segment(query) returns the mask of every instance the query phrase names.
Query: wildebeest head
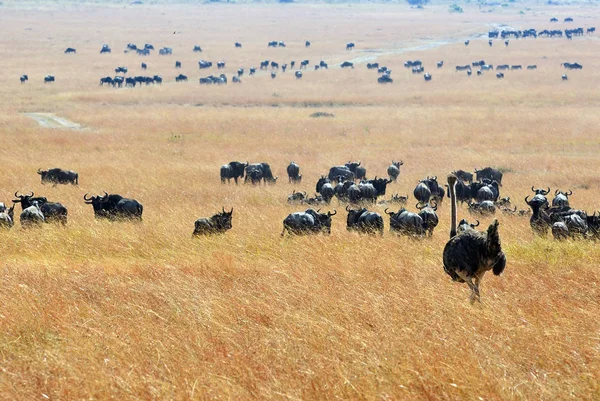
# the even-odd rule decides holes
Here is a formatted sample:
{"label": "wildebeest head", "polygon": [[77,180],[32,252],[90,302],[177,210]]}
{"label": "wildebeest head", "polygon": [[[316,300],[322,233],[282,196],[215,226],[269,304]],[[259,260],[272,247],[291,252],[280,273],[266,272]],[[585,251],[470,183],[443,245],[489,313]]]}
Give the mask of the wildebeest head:
{"label": "wildebeest head", "polygon": [[47,198],[43,197],[34,197],[34,193],[32,190],[31,194],[23,195],[19,195],[18,191],[14,193],[15,197],[20,199],[17,199],[11,201],[14,203],[21,203],[21,205],[23,210],[33,205],[34,202],[36,202],[40,205],[47,203]]}
{"label": "wildebeest head", "polygon": [[347,227],[349,228],[357,224],[359,219],[362,214],[367,212],[367,208],[354,209],[350,209],[349,206],[346,206],[346,211],[348,212],[347,221]]}
{"label": "wildebeest head", "polygon": [[544,195],[544,196],[548,195],[550,191],[550,187],[546,190],[538,188],[539,189],[534,188],[534,186],[532,186],[531,189],[536,195]]}
{"label": "wildebeest head", "polygon": [[94,210],[95,215],[104,215],[105,209],[104,204],[108,203],[109,195],[107,192],[104,192],[104,195],[92,196],[88,198],[88,194],[86,193],[83,198],[84,199],[84,203],[92,205]]}
{"label": "wildebeest head", "polygon": [[377,176],[375,176],[375,178],[371,180],[366,181],[366,182],[371,183],[377,192],[377,196],[385,195],[386,191],[387,184],[391,183],[394,180],[390,180],[383,178],[377,178]]}
{"label": "wildebeest head", "polygon": [[317,182],[316,187],[316,192],[319,193],[320,193],[322,188],[324,184],[329,183],[332,181],[328,178],[324,176],[321,176]]}
{"label": "wildebeest head", "polygon": [[232,228],[232,219],[233,207],[230,212],[226,212],[223,206],[222,212],[215,215],[211,218],[214,224],[216,229],[224,231]]}
{"label": "wildebeest head", "polygon": [[311,214],[314,218],[316,223],[318,221],[319,226],[323,228],[324,227],[326,232],[330,233],[331,229],[331,221],[333,220],[330,218],[338,213],[335,209],[333,213],[328,211],[327,213],[321,213],[319,208],[316,212],[312,209],[307,209],[304,213]]}
{"label": "wildebeest head", "polygon": [[47,174],[48,174],[48,170],[41,170],[41,167],[37,172],[40,176],[41,174],[41,180],[43,184],[46,180]]}
{"label": "wildebeest head", "polygon": [[352,173],[356,174],[356,168],[361,165],[361,161],[355,162],[350,161],[345,164],[345,165]]}

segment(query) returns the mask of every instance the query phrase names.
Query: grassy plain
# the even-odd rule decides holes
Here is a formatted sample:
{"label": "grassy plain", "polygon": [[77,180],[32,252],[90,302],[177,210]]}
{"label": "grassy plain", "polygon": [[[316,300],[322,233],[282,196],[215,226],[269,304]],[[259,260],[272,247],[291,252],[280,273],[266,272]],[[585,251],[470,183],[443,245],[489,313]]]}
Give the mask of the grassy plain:
{"label": "grassy plain", "polygon": [[[481,304],[469,305],[467,286],[452,283],[442,268],[441,252],[448,237],[449,205],[440,208],[441,222],[432,239],[418,242],[385,234],[383,238],[363,237],[346,232],[344,205],[331,204],[338,211],[330,237],[280,238],[281,221],[288,213],[304,208],[288,206],[285,201],[292,189],[314,191],[314,182],[331,166],[359,158],[371,176],[384,176],[391,159],[404,160],[400,181],[389,188],[391,193],[409,194],[420,177],[491,165],[508,169],[501,192],[521,207],[531,185],[573,190],[572,205],[592,212],[598,205],[600,158],[598,72],[594,67],[600,45],[597,38],[512,40],[509,46],[475,38],[467,48],[462,41],[502,24],[516,28],[550,28],[549,17],[573,16],[577,27],[598,23],[598,8],[538,8],[519,16],[517,7],[486,14],[465,6],[465,14],[451,16],[443,6],[414,11],[404,6],[374,4],[345,6],[299,5],[182,6],[130,8],[61,7],[39,10],[6,7],[0,16],[0,143],[0,201],[9,202],[15,190],[32,190],[69,207],[69,227],[24,232],[19,228],[0,233],[0,399],[191,399],[584,400],[600,399],[600,253],[595,242],[557,242],[532,237],[527,218],[499,216],[508,265],[504,275],[483,280]],[[273,81],[266,72],[243,78],[243,84],[214,87],[198,86],[197,79],[210,73],[196,69],[199,58],[227,61],[227,75],[265,60],[328,60],[330,71],[307,71],[301,81],[281,72]],[[105,191],[136,198],[144,205],[144,224],[112,224],[95,220],[82,194]],[[275,187],[220,185],[218,167],[231,160],[268,161],[280,179]],[[98,79],[124,64],[137,76],[141,60],[149,64],[148,75],[162,74],[164,85],[124,90],[98,87]],[[224,236],[192,240],[193,221],[223,207],[234,207],[234,228]],[[454,66],[481,59],[492,64],[538,64],[538,71],[507,72],[504,81],[489,73],[479,77],[454,72]],[[80,172],[79,187],[41,186],[36,169],[56,166]],[[43,129],[22,113],[50,112],[85,126],[82,130]],[[122,52],[128,42],[174,47],[174,56],[144,58]],[[372,56],[393,70],[394,85],[382,86],[364,64]],[[421,58],[434,78],[428,84],[402,67],[404,60]],[[284,168],[292,159],[300,164],[305,182],[299,186],[288,185]],[[585,66],[561,83],[563,61],[578,61]],[[355,70],[342,70],[335,65],[346,59],[358,60]],[[268,40],[286,40],[286,49],[266,49]],[[309,118],[314,111],[334,112],[334,119]],[[187,84],[173,83],[179,71],[191,76]],[[112,55],[98,55],[102,42],[112,45]],[[43,85],[45,74],[55,74],[56,84]],[[63,55],[66,46],[77,47],[77,55]],[[346,41],[355,41],[357,50],[345,52]],[[28,74],[31,82],[20,86],[19,75]],[[194,43],[203,46],[203,54],[191,53]],[[445,68],[433,69],[437,60],[445,60]],[[175,59],[183,62],[183,70],[174,70]]]}

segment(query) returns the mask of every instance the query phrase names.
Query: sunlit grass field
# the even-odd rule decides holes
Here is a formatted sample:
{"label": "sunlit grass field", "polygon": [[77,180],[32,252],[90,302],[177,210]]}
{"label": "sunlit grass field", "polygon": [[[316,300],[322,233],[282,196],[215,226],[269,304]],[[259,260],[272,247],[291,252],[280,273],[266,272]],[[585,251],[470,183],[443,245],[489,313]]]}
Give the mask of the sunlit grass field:
{"label": "sunlit grass field", "polygon": [[[361,236],[347,231],[345,205],[334,200],[327,210],[335,211],[331,236],[280,237],[284,217],[305,207],[287,205],[286,198],[294,189],[314,193],[316,180],[332,166],[361,159],[369,177],[384,176],[391,160],[404,160],[399,180],[387,192],[412,196],[406,208],[415,211],[412,192],[419,179],[436,174],[441,182],[451,170],[493,166],[506,170],[501,191],[521,209],[532,185],[573,191],[570,205],[591,212],[600,208],[598,87],[600,73],[594,68],[600,48],[598,38],[511,40],[509,47],[473,37],[501,24],[518,29],[550,29],[549,17],[573,16],[576,26],[591,27],[599,20],[597,8],[537,7],[523,17],[514,9],[482,14],[474,5],[460,15],[449,15],[445,6],[416,10],[404,6],[360,5],[145,6],[141,8],[61,7],[40,11],[10,7],[0,15],[0,54],[4,63],[0,80],[0,202],[10,203],[15,191],[32,191],[69,208],[69,225],[24,231],[17,222],[13,230],[0,232],[0,398],[30,400],[185,399],[588,400],[600,399],[600,254],[596,242],[557,242],[533,237],[527,217],[497,216],[508,262],[504,275],[484,277],[481,304],[470,305],[467,285],[454,283],[442,268],[442,251],[449,234],[449,201],[439,208],[440,222],[432,238],[418,241],[390,234],[387,216],[384,237]],[[290,70],[272,79],[266,71],[222,87],[198,85],[198,78],[218,71],[197,69],[197,60],[227,61],[226,75],[264,60],[329,62],[329,71],[308,71],[297,81]],[[97,222],[82,195],[105,191],[137,199],[144,205],[143,224]],[[274,186],[221,185],[218,167],[232,160],[269,163],[278,180]],[[130,89],[99,87],[98,80],[123,64],[134,75],[163,75],[164,85]],[[220,210],[233,208],[233,229],[221,236],[192,239],[193,222]],[[490,71],[479,77],[454,71],[454,66],[482,59],[491,64],[538,64],[538,71],[509,71],[501,81]],[[69,168],[79,172],[79,186],[41,185],[37,168]],[[43,129],[22,113],[49,112],[84,126],[81,130]],[[122,52],[128,42],[173,47],[173,55],[142,57]],[[377,85],[377,74],[364,65],[373,56],[392,70],[392,85]],[[402,66],[405,60],[421,59],[434,79],[428,83]],[[285,169],[292,159],[302,166],[303,184],[289,185]],[[564,61],[583,63],[583,71],[567,71],[569,81],[561,82]],[[286,40],[287,48],[267,49],[269,40]],[[343,60],[356,60],[355,70],[340,70]],[[334,118],[310,118],[317,110],[335,114]],[[112,55],[99,55],[103,42],[112,45]],[[189,83],[173,82],[179,72],[189,75]],[[46,73],[57,76],[54,84],[42,84]],[[62,54],[67,46],[78,48],[76,56]],[[357,43],[354,52],[344,50],[348,41]],[[28,74],[31,81],[20,85],[19,75]],[[203,46],[204,53],[191,53],[195,44]],[[149,67],[145,73],[138,67],[143,60]],[[471,218],[463,207],[458,216]],[[383,214],[384,206],[371,208]]]}

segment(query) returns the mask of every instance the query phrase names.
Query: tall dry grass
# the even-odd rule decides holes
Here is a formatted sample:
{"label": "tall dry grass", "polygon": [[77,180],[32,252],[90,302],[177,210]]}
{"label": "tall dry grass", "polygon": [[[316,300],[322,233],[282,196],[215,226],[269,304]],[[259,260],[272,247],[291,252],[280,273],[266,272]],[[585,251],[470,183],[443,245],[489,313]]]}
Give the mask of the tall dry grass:
{"label": "tall dry grass", "polygon": [[[573,190],[572,204],[592,212],[599,204],[596,71],[592,68],[598,43],[592,36],[576,40],[512,41],[508,48],[474,40],[467,49],[461,42],[432,50],[384,56],[380,61],[393,69],[394,85],[381,87],[362,64],[352,71],[307,72],[300,83],[289,75],[245,77],[242,86],[198,87],[197,58],[228,61],[227,74],[266,58],[340,61],[370,54],[359,49],[388,49],[484,32],[490,23],[543,28],[551,9],[538,8],[535,16],[523,18],[514,13],[447,15],[444,7],[414,12],[405,7],[347,6],[149,8],[141,11],[89,8],[54,13],[7,10],[0,25],[0,52],[5,64],[0,81],[1,201],[8,202],[15,190],[32,190],[69,207],[69,225],[65,228],[46,226],[36,231],[13,230],[0,233],[0,323],[0,398],[5,399],[458,399],[599,399],[600,395],[599,254],[595,242],[558,242],[533,237],[526,218],[499,216],[508,265],[502,277],[485,276],[481,304],[469,305],[467,287],[450,281],[442,268],[441,253],[448,236],[449,205],[440,208],[441,222],[432,239],[415,241],[385,233],[383,238],[361,236],[346,232],[343,205],[331,204],[336,210],[331,237],[281,238],[282,219],[296,208],[284,202],[293,189],[312,192],[317,178],[332,165],[359,158],[371,176],[383,176],[392,159],[405,161],[400,178],[388,191],[411,195],[417,180],[427,175],[445,176],[452,169],[493,165],[507,169],[502,192],[521,206],[532,185]],[[97,80],[118,65],[128,65],[135,74],[142,59],[170,82],[177,72],[172,66],[177,58],[194,81],[123,91],[97,87]],[[144,205],[144,224],[113,224],[95,220],[82,194],[104,190],[136,198]],[[218,167],[233,159],[269,162],[280,181],[274,186],[220,185]],[[500,82],[492,74],[468,78],[451,68],[482,58],[491,63],[538,64],[538,72],[513,72]],[[224,236],[191,239],[194,219],[234,206],[233,229]],[[20,112],[53,112],[84,125],[84,130],[43,130]],[[80,186],[41,186],[36,169],[57,166],[79,171]],[[128,41],[174,46],[173,58],[141,58],[120,53]],[[401,67],[405,59],[421,58],[428,67],[443,58],[447,65],[427,84]],[[297,187],[286,183],[285,168],[292,159],[301,165],[305,182]],[[560,83],[560,61],[579,60],[585,70],[569,73],[569,83]],[[286,39],[289,49],[266,49],[266,40]],[[596,9],[570,10],[575,18],[596,17]],[[114,54],[104,57],[97,54],[103,41],[112,44]],[[336,114],[331,120],[308,117],[318,109]],[[41,78],[50,72],[58,76],[56,85],[42,85]],[[355,39],[359,51],[345,53],[343,44]],[[78,47],[76,57],[62,55],[65,46]],[[207,49],[201,56],[190,53],[195,42]],[[16,78],[28,72],[32,81],[22,87]],[[244,50],[234,53],[233,41],[244,39]],[[306,38],[314,41],[311,50],[300,46]]]}

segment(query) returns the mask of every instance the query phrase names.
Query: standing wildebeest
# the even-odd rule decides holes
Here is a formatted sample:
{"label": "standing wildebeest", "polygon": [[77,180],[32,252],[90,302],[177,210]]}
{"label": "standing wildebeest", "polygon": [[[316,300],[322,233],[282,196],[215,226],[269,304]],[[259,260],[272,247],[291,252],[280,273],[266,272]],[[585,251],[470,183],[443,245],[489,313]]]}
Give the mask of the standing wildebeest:
{"label": "standing wildebeest", "polygon": [[384,225],[382,216],[378,213],[369,211],[365,208],[359,209],[350,209],[347,205],[346,210],[348,212],[347,221],[347,231],[357,231],[363,233],[375,234],[378,233],[383,236]]}
{"label": "standing wildebeest", "polygon": [[340,64],[341,68],[348,68],[346,67],[354,68],[354,67],[353,63],[348,61],[344,61],[344,62]]}
{"label": "standing wildebeest", "polygon": [[71,170],[63,170],[59,168],[54,168],[49,170],[44,170],[38,169],[37,173],[41,176],[41,183],[44,184],[47,182],[53,183],[55,187],[58,184],[67,184],[78,185],[78,174]]}
{"label": "standing wildebeest", "polygon": [[187,76],[183,74],[179,74],[179,75],[175,77],[176,82],[187,82],[188,80]]}
{"label": "standing wildebeest", "polygon": [[246,181],[250,178],[253,184],[258,184],[263,179],[265,184],[270,183],[275,183],[278,177],[273,177],[273,176],[269,163],[255,163],[253,164],[248,164],[245,168],[246,177],[244,182],[248,182]]}
{"label": "standing wildebeest", "polygon": [[396,182],[398,177],[400,173],[400,166],[404,164],[403,163],[402,161],[398,162],[392,161],[392,164],[388,167],[387,172],[390,178],[393,182]]}
{"label": "standing wildebeest", "polygon": [[567,74],[563,74],[562,76],[562,80],[565,81],[569,80],[568,79],[568,78]]}
{"label": "standing wildebeest", "polygon": [[455,189],[457,178],[451,174],[448,178],[451,200],[451,220],[450,239],[444,248],[443,257],[444,270],[451,277],[453,281],[466,282],[472,290],[470,301],[480,300],[479,286],[485,272],[492,268],[494,275],[499,275],[504,271],[506,264],[506,257],[501,247],[501,243],[498,231],[498,221],[494,220],[485,234],[474,230],[467,230],[457,233],[457,209]]}
{"label": "standing wildebeest", "polygon": [[14,223],[14,209],[15,205],[13,204],[10,208],[6,209],[2,203],[2,207],[0,209],[0,228],[2,228],[9,229],[13,227]]}
{"label": "standing wildebeest", "polygon": [[334,182],[339,182],[340,178],[346,181],[353,181],[355,178],[354,172],[353,174],[347,166],[335,166],[330,168],[328,175],[329,179]]}
{"label": "standing wildebeest", "polygon": [[176,61],[175,64],[175,68],[181,68],[182,66],[181,62],[180,61]]}
{"label": "standing wildebeest", "polygon": [[94,212],[96,218],[105,218],[111,220],[117,220],[121,219],[126,220],[142,220],[143,206],[137,200],[125,198],[117,194],[109,194],[104,191],[104,196],[93,196],[88,198],[86,193],[83,198],[86,204],[90,204],[93,206]]}
{"label": "standing wildebeest", "polygon": [[235,42],[235,48],[242,48],[242,44],[238,42]]}
{"label": "standing wildebeest", "polygon": [[431,198],[431,191],[428,186],[427,184],[422,181],[421,180],[415,188],[413,192],[414,197],[418,200],[420,204],[424,204],[428,203]]}
{"label": "standing wildebeest", "polygon": [[348,44],[347,42],[346,49],[346,50],[350,50],[354,49],[355,45],[353,42],[349,42]]}
{"label": "standing wildebeest", "polygon": [[28,75],[21,75],[20,80],[21,83],[26,83],[24,82],[28,81]]}
{"label": "standing wildebeest", "polygon": [[572,195],[572,191],[562,192],[557,189],[555,192],[555,196],[553,200],[552,201],[552,207],[569,207],[569,201],[568,196]]}
{"label": "standing wildebeest", "polygon": [[311,42],[309,41],[305,41],[305,47],[310,47],[311,46]]}
{"label": "standing wildebeest", "polygon": [[287,170],[287,172],[290,184],[291,183],[300,183],[302,179],[302,175],[299,174],[300,170],[300,166],[293,161],[288,165]]}
{"label": "standing wildebeest", "polygon": [[298,212],[290,214],[283,220],[283,230],[280,236],[284,236],[286,231],[290,234],[294,234],[298,235],[305,234],[315,234],[320,233],[331,234],[331,217],[338,213],[336,212],[319,213],[319,210],[308,209],[304,212]]}
{"label": "standing wildebeest", "polygon": [[193,236],[205,235],[214,234],[219,234],[223,233],[232,228],[232,219],[233,207],[230,212],[226,212],[223,206],[222,212],[216,214],[209,218],[200,218],[195,221],[194,228]]}
{"label": "standing wildebeest", "polygon": [[500,170],[489,167],[485,167],[487,168],[479,169],[475,169],[476,177],[476,179],[480,181],[486,178],[493,181],[497,181],[500,186],[502,186],[502,180],[503,174]]}
{"label": "standing wildebeest", "polygon": [[295,74],[296,79],[298,79],[302,78],[303,75],[301,71],[296,71]]}
{"label": "standing wildebeest", "polygon": [[402,208],[396,213],[390,212],[389,213],[387,207],[384,212],[390,216],[390,231],[395,232],[399,234],[417,237],[425,237],[425,230],[423,226],[423,219],[418,214],[408,211],[404,208]]}
{"label": "standing wildebeest", "polygon": [[43,213],[41,211],[38,202],[34,201],[32,205],[27,207],[23,209],[22,213],[20,215],[20,221],[22,228],[29,228],[35,225],[40,226],[45,222],[45,218]]}
{"label": "standing wildebeest", "polygon": [[361,161],[355,162],[350,161],[345,164],[345,165],[354,175],[356,179],[360,180],[366,178],[366,168],[362,167],[361,165]]}
{"label": "standing wildebeest", "polygon": [[434,228],[438,225],[439,221],[438,217],[436,213],[437,209],[437,204],[433,202],[433,206],[429,203],[424,204],[426,205],[421,206],[417,203],[416,208],[420,210],[418,214],[423,221],[423,229],[427,232],[429,236],[432,236]]}
{"label": "standing wildebeest", "polygon": [[76,49],[69,47],[63,52],[66,54],[76,54]]}
{"label": "standing wildebeest", "polygon": [[100,54],[102,54],[111,53],[111,49],[107,44],[103,44],[101,50],[100,49]]}
{"label": "standing wildebeest", "polygon": [[147,64],[142,62],[141,64],[141,68],[144,70],[148,69],[147,68]]}
{"label": "standing wildebeest", "polygon": [[55,77],[51,75],[48,75],[44,77],[44,83],[48,83],[55,82]]}
{"label": "standing wildebeest", "polygon": [[195,45],[193,48],[193,52],[202,52],[202,48],[198,45]]}
{"label": "standing wildebeest", "polygon": [[229,184],[231,178],[235,180],[235,184],[238,184],[238,178],[244,178],[244,173],[245,169],[248,165],[248,162],[244,163],[235,161],[232,161],[225,165],[221,166],[220,171],[221,182],[224,184],[226,179]]}
{"label": "standing wildebeest", "polygon": [[53,222],[60,223],[64,225],[67,223],[68,210],[62,204],[53,202],[48,202],[45,197],[33,197],[34,193],[32,192],[28,195],[20,195],[15,191],[15,197],[20,198],[13,200],[13,203],[21,203],[22,209],[24,210],[34,205],[34,203],[38,205],[38,208],[42,213],[45,216],[44,221],[49,223]]}

